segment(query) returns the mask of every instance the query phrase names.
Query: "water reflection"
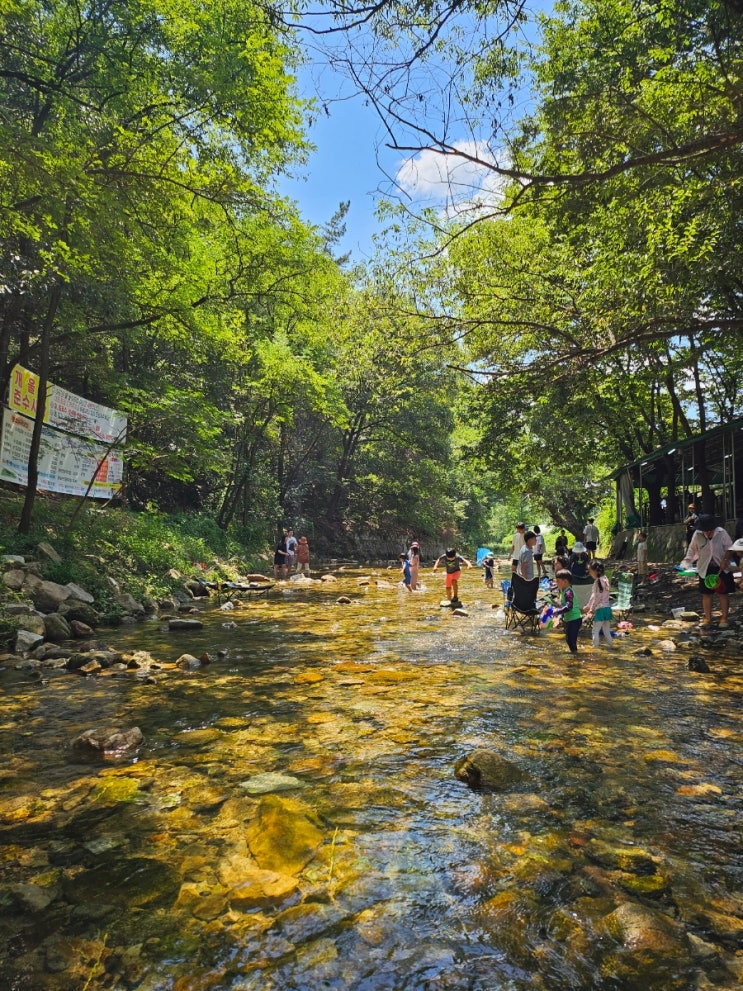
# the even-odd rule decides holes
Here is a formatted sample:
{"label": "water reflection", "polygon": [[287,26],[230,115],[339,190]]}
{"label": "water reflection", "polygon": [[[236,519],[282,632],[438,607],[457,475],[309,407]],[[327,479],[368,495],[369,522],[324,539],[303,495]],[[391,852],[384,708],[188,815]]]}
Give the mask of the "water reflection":
{"label": "water reflection", "polygon": [[[715,658],[713,675],[690,674],[685,652],[636,654],[655,639],[640,624],[631,637],[595,652],[584,638],[578,663],[569,656],[559,631],[536,638],[505,632],[491,607],[501,593],[483,589],[476,573],[465,573],[462,590],[469,615],[462,618],[439,606],[443,586],[427,575],[428,590],[412,596],[350,572],[333,584],[280,588],[223,613],[213,604],[203,609],[204,630],[171,634],[158,621],[110,633],[111,645],[150,651],[164,666],[147,672],[109,671],[90,679],[51,671],[32,683],[27,672],[3,672],[1,829],[4,846],[0,914],[6,987],[39,991],[113,988],[164,991],[312,988],[512,990],[736,988],[743,977],[743,869],[741,865],[741,655]],[[96,725],[140,726],[147,741],[138,757],[104,764],[85,762],[69,748],[74,736]],[[494,750],[524,772],[524,782],[501,793],[473,793],[452,775],[455,760],[479,749]],[[189,674],[171,666],[183,651],[225,656]]]}

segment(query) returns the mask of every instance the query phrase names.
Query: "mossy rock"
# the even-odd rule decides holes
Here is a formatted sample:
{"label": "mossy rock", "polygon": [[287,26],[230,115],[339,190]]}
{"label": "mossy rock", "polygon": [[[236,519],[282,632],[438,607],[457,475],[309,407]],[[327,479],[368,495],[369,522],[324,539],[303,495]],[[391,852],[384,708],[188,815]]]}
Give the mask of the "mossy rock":
{"label": "mossy rock", "polygon": [[122,802],[129,803],[134,802],[139,792],[139,783],[137,779],[128,777],[108,777],[101,780],[92,791],[90,796],[93,801],[105,803],[114,802]]}
{"label": "mossy rock", "polygon": [[301,804],[270,795],[261,801],[256,818],[247,829],[247,839],[250,851],[261,868],[287,875],[296,875],[313,858],[324,838],[319,822]]}
{"label": "mossy rock", "polygon": [[525,780],[526,776],[522,770],[498,754],[488,750],[480,749],[460,759],[455,765],[455,776],[474,790],[497,791],[505,791]]}

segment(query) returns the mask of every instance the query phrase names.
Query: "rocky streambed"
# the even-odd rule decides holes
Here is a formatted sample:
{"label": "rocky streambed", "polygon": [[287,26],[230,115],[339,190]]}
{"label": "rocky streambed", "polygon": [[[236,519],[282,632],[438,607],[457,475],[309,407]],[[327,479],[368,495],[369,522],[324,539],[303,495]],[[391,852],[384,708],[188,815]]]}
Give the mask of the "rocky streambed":
{"label": "rocky streambed", "polygon": [[[651,585],[611,650],[581,638],[579,659],[569,657],[559,630],[532,636],[506,632],[499,618],[500,592],[483,588],[476,571],[464,574],[459,615],[440,607],[442,581],[424,571],[424,591],[411,595],[398,588],[394,572],[347,570],[317,582],[281,582],[265,595],[222,596],[183,603],[201,626],[177,630],[157,610],[136,624],[94,634],[115,656],[84,674],[49,658],[9,652],[3,661],[0,743],[6,756],[0,776],[0,969],[9,988],[45,991],[332,988],[345,989],[533,989],[734,989],[743,981],[743,878],[741,856],[743,653],[739,627],[705,636],[670,609],[695,610],[697,597],[668,578],[674,605]],[[81,655],[80,640],[56,644]],[[125,735],[106,747],[106,731]]]}

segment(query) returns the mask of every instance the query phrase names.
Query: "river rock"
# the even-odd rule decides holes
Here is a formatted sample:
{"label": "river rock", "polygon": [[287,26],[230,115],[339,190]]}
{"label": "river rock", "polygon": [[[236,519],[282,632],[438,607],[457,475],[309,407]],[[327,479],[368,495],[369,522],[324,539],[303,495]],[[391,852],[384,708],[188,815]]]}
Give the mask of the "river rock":
{"label": "river rock", "polygon": [[41,581],[30,588],[30,596],[36,608],[43,612],[49,613],[57,611],[62,604],[70,597],[70,591],[66,586],[50,581]]}
{"label": "river rock", "polygon": [[80,620],[72,619],[69,624],[72,636],[77,639],[83,639],[92,637],[95,631],[92,627]]}
{"label": "river rock", "polygon": [[[91,671],[105,669],[122,660],[123,655],[117,651],[105,650],[93,650],[89,651],[72,653],[67,662],[67,668],[71,671],[80,671],[83,673],[91,673]],[[93,667],[88,667],[88,665],[93,665]]]}
{"label": "river rock", "polygon": [[637,847],[628,847],[613,845],[596,838],[591,838],[584,848],[589,858],[605,867],[611,868],[638,875],[654,875],[657,870],[656,860],[647,852]]}
{"label": "river rock", "polygon": [[240,787],[250,794],[256,795],[297,789],[303,787],[303,783],[298,778],[278,772],[264,772],[256,775],[240,783]]}
{"label": "river rock", "polygon": [[144,607],[129,593],[121,593],[115,596],[115,601],[126,614],[143,617],[145,613]]}
{"label": "river rock", "polygon": [[182,670],[196,670],[202,667],[202,663],[200,659],[190,654],[184,653],[177,659],[175,663],[178,668]]}
{"label": "river rock", "polygon": [[74,748],[102,754],[108,756],[115,755],[137,747],[145,740],[141,731],[137,726],[125,729],[115,728],[109,728],[89,729],[76,738],[72,744]]}
{"label": "river rock", "polygon": [[61,603],[57,611],[69,621],[75,620],[79,620],[93,627],[97,626],[100,619],[99,615],[95,608],[89,604],[77,599],[71,598]]}
{"label": "river rock", "polygon": [[455,765],[455,776],[474,790],[501,791],[507,790],[512,786],[521,782],[525,779],[525,774],[518,767],[496,753],[484,749],[480,749],[460,759]]}
{"label": "river rock", "polygon": [[200,620],[193,618],[187,618],[179,617],[177,618],[173,618],[168,621],[168,626],[170,630],[197,630],[202,629],[203,624]]}
{"label": "river rock", "polygon": [[21,654],[31,650],[36,646],[44,641],[43,635],[25,630],[19,630],[17,634],[14,649],[17,654]]}
{"label": "river rock", "polygon": [[16,883],[10,885],[10,891],[14,896],[21,911],[33,914],[44,911],[59,894],[61,890],[56,886],[44,887],[31,883]]}
{"label": "river rock", "polygon": [[70,598],[92,605],[95,601],[93,595],[79,585],[73,582],[69,582],[66,586],[70,593]]}
{"label": "river rock", "polygon": [[[655,967],[666,968],[671,961],[677,967],[690,957],[690,947],[684,928],[664,914],[634,902],[626,902],[620,905],[603,920],[602,929],[627,952],[626,958],[615,957],[617,968],[621,974],[620,986],[653,988],[653,971]],[[637,984],[635,975],[642,978],[646,983]]]}
{"label": "river rock", "polygon": [[711,670],[706,661],[701,655],[693,655],[689,657],[688,664],[688,669],[693,672],[702,673],[710,673]]}
{"label": "river rock", "polygon": [[24,630],[44,636],[46,629],[45,617],[34,610],[32,613],[24,615],[19,622],[19,627]]}
{"label": "river rock", "polygon": [[5,586],[13,591],[20,591],[23,586],[26,579],[26,575],[25,571],[18,569],[13,569],[5,572],[2,576],[2,580]]}
{"label": "river rock", "polygon": [[245,831],[250,852],[262,869],[288,875],[295,875],[308,864],[323,841],[324,836],[318,820],[304,807],[295,802],[271,794],[262,799],[256,816]]}
{"label": "river rock", "polygon": [[44,616],[35,609],[32,603],[26,602],[9,602],[4,604],[4,609],[7,614],[18,616],[33,615]]}
{"label": "river rock", "polygon": [[71,629],[69,624],[64,617],[56,613],[50,613],[44,619],[44,632],[46,640],[55,643],[60,643],[71,638]]}
{"label": "river rock", "polygon": [[336,603],[339,604],[349,604],[353,601],[347,596],[341,596],[337,598]]}

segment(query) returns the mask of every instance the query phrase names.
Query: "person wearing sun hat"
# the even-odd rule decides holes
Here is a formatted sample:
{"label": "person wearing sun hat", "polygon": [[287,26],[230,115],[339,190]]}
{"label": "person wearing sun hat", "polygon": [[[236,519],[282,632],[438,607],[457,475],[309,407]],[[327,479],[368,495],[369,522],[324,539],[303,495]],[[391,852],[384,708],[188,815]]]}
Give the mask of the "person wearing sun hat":
{"label": "person wearing sun hat", "polygon": [[569,558],[569,569],[573,578],[583,578],[587,577],[590,558],[587,549],[581,541],[576,541],[571,550]]}
{"label": "person wearing sun hat", "polygon": [[[682,563],[682,567],[687,569],[696,563],[699,589],[701,594],[704,618],[700,628],[708,630],[712,623],[712,610],[714,593],[719,596],[721,618],[719,624],[720,629],[728,629],[729,595],[735,592],[735,584],[732,572],[729,569],[732,553],[733,540],[712,514],[703,514],[697,517],[695,530]],[[718,576],[716,582],[714,576]]]}

